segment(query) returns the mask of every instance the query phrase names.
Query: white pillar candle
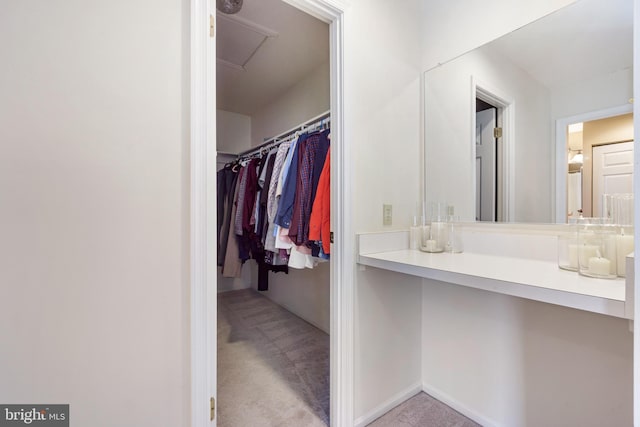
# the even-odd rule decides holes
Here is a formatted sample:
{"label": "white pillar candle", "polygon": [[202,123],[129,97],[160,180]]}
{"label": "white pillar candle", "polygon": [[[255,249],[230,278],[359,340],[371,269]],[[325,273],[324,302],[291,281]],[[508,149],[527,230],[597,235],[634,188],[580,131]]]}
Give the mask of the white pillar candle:
{"label": "white pillar candle", "polygon": [[434,252],[438,251],[437,241],[432,239],[430,239],[425,242],[424,250],[428,252]]}
{"label": "white pillar candle", "polygon": [[601,276],[609,276],[610,274],[611,263],[608,259],[599,257],[591,257],[588,261],[588,272],[591,274]]}
{"label": "white pillar candle", "polygon": [[604,238],[604,254],[598,254],[598,256],[603,256],[610,260],[610,274],[616,277],[617,273],[617,253],[616,249],[617,245],[616,234]]}
{"label": "white pillar candle", "polygon": [[616,238],[617,267],[617,272],[618,276],[625,277],[626,267],[626,256],[630,254],[634,251],[634,235],[617,235]]}
{"label": "white pillar candle", "polygon": [[577,247],[580,266],[583,269],[588,267],[588,263],[591,258],[596,256],[599,249],[598,245],[590,245],[584,244]]}
{"label": "white pillar candle", "polygon": [[569,267],[577,269],[578,267],[578,249],[577,244],[569,244],[568,247],[568,253]]}

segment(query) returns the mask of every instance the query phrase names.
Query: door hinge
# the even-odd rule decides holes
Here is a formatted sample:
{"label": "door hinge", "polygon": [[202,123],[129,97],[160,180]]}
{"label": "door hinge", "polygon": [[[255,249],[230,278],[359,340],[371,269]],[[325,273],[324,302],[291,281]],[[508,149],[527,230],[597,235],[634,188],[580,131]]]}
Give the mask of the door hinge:
{"label": "door hinge", "polygon": [[500,127],[495,127],[494,130],[494,138],[501,138],[502,136],[502,128]]}
{"label": "door hinge", "polygon": [[334,241],[334,233],[332,232],[330,232],[330,243],[332,243],[333,245]]}
{"label": "door hinge", "polygon": [[215,35],[215,19],[213,15],[210,15],[210,37],[212,37],[212,39]]}
{"label": "door hinge", "polygon": [[212,397],[210,399],[210,419],[212,422],[215,418],[215,399],[216,398]]}

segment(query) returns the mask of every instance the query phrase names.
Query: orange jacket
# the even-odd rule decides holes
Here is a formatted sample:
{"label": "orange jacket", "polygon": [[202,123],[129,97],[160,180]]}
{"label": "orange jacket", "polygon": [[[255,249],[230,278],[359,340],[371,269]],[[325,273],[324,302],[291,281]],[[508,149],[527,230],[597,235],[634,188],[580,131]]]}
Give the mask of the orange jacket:
{"label": "orange jacket", "polygon": [[322,241],[323,253],[330,254],[330,162],[330,148],[327,153],[323,168],[320,175],[317,189],[311,212],[309,227],[309,240]]}

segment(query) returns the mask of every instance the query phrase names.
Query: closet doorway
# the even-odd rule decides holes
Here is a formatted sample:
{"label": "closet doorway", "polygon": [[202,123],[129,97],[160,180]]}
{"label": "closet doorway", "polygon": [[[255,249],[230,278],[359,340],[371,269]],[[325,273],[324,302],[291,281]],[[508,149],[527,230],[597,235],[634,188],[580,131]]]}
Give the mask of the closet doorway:
{"label": "closet doorway", "polygon": [[[211,427],[216,425],[217,374],[216,369],[217,284],[216,277],[216,206],[215,169],[210,166],[216,163],[216,117],[213,108],[216,104],[215,67],[215,2],[208,0],[191,0],[190,41],[191,60],[190,73],[191,95],[190,123],[191,181],[190,208],[191,262],[190,323],[191,339],[191,427]],[[331,194],[332,219],[331,226],[335,238],[332,245],[330,330],[331,376],[330,384],[331,406],[331,426],[352,426],[354,407],[354,328],[353,319],[354,293],[353,274],[355,239],[351,223],[351,175],[347,172],[352,160],[344,140],[344,92],[343,87],[344,65],[344,12],[347,2],[340,0],[286,0],[290,4],[330,24],[331,110],[331,135],[333,155],[331,162],[332,189]]]}
{"label": "closet doorway", "polygon": [[[218,253],[218,312],[217,421],[219,426],[253,425],[329,425],[330,358],[329,337],[331,326],[331,261],[316,265],[311,256],[300,271],[283,264],[289,273],[264,273],[262,257],[259,269],[255,260],[244,257],[244,263],[229,268],[228,259],[220,265],[220,255],[229,257],[230,252],[220,245]],[[217,11],[216,58],[216,147],[219,157],[242,154],[243,163],[234,167],[248,170],[255,163],[259,186],[264,184],[269,156],[279,150],[273,137],[295,140],[300,125],[315,125],[309,119],[331,113],[332,93],[330,79],[330,28],[328,24],[280,0],[245,0],[240,12],[228,14]],[[320,127],[328,126],[330,119],[322,119]],[[268,147],[257,150],[252,147],[263,146],[267,139]],[[239,209],[240,201],[236,195],[235,204]],[[250,258],[256,258],[252,248]]]}
{"label": "closet doorway", "polygon": [[514,169],[513,151],[512,146],[514,139],[514,100],[506,91],[493,87],[489,88],[472,76],[472,99],[475,106],[471,119],[472,127],[472,133],[471,138],[475,173],[473,177],[473,193],[475,197],[476,221],[499,222],[508,222],[513,217],[515,197],[513,193]]}
{"label": "closet doorway", "polygon": [[498,108],[476,97],[476,137],[475,141],[476,147],[475,153],[476,163],[476,221],[484,221],[495,222],[497,219],[497,212],[498,202],[497,193],[498,171],[497,169],[499,152],[497,148],[498,136],[495,131],[498,127]]}

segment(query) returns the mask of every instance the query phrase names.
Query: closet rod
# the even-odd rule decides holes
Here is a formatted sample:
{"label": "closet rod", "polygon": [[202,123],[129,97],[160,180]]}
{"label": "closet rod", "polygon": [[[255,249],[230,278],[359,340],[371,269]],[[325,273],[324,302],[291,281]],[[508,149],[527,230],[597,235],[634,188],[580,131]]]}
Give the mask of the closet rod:
{"label": "closet rod", "polygon": [[303,130],[304,128],[330,117],[330,111],[327,111],[313,118],[308,120],[301,124],[291,129],[276,136],[267,139],[261,144],[248,150],[238,153],[239,158],[240,157],[244,156],[258,152],[271,144],[278,143],[278,140],[285,138],[293,134],[298,131]]}

